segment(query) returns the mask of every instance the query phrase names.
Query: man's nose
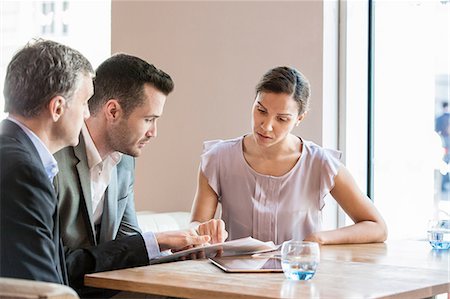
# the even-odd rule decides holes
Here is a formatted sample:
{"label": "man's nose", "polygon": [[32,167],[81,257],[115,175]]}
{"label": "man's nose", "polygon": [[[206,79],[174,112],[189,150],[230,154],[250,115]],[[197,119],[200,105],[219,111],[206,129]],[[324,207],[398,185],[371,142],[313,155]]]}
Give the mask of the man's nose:
{"label": "man's nose", "polygon": [[155,123],[154,125],[152,125],[146,133],[145,136],[149,138],[152,137],[157,137],[157,127]]}

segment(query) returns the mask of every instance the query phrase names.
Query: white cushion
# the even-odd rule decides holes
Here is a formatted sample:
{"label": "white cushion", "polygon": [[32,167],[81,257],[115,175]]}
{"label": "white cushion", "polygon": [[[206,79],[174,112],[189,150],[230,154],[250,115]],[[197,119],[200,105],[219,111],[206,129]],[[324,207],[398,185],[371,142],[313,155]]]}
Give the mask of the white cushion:
{"label": "white cushion", "polygon": [[173,212],[157,213],[149,211],[141,211],[136,213],[139,226],[143,232],[151,231],[156,232],[188,229],[190,221],[190,212]]}

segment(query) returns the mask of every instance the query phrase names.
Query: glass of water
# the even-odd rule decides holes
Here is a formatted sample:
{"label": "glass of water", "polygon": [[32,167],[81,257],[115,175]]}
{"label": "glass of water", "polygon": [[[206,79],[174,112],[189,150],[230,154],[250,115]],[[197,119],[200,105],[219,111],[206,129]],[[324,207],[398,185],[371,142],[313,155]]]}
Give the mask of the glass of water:
{"label": "glass of water", "polygon": [[296,241],[291,240],[283,243],[281,251],[282,259],[282,265],[283,271],[286,277],[291,280],[308,280],[313,277],[320,261],[320,251],[318,243],[314,242]]}
{"label": "glass of water", "polygon": [[435,249],[441,249],[445,250],[450,248],[450,220],[430,220],[428,227],[428,239],[431,245]]}

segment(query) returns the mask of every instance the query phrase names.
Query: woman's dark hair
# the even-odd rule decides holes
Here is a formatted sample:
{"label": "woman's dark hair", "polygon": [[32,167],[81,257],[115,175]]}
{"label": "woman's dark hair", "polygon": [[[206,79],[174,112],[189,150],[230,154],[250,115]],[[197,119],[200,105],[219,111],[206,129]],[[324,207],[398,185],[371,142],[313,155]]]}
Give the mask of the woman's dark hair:
{"label": "woman's dark hair", "polygon": [[300,72],[294,68],[282,66],[274,68],[266,72],[256,87],[256,95],[261,92],[284,93],[292,96],[297,103],[299,108],[299,115],[300,115],[309,110],[310,84],[307,78]]}

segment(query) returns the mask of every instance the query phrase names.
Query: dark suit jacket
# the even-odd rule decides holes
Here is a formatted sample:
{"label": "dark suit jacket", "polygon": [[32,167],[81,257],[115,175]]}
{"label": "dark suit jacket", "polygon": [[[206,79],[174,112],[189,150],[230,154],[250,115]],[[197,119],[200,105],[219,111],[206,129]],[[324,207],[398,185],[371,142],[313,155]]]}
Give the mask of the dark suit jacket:
{"label": "dark suit jacket", "polygon": [[45,281],[63,284],[67,282],[64,264],[64,256],[59,235],[59,227],[56,195],[42,164],[39,155],[32,142],[21,128],[9,120],[3,120],[0,125],[0,261],[0,276]]}
{"label": "dark suit jacket", "polygon": [[90,173],[88,165],[84,140],[80,134],[80,144],[75,147],[67,147],[54,155],[58,162],[59,172],[54,182],[58,194],[61,225],[61,234],[65,251],[70,285],[75,288],[82,296],[88,293],[89,289],[81,289],[83,274],[116,269],[148,265],[148,254],[137,223],[134,206],[134,193],[133,189],[134,177],[134,158],[123,154],[121,162],[112,170],[110,184],[106,190],[99,240],[96,239],[92,213],[92,207]]}

